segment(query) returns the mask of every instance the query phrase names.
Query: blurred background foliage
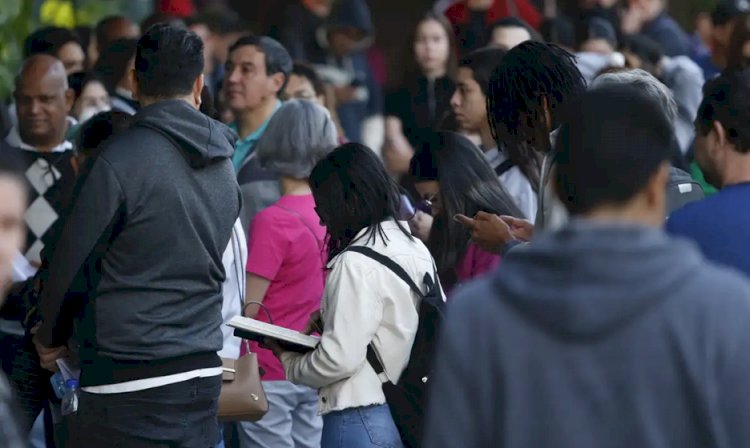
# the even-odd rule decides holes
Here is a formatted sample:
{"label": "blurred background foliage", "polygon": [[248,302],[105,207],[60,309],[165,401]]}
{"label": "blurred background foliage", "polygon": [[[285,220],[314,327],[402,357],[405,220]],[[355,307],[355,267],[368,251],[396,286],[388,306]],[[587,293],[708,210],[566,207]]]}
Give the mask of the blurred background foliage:
{"label": "blurred background foliage", "polygon": [[13,88],[13,79],[22,59],[22,45],[25,38],[30,32],[40,26],[51,25],[69,28],[85,25],[94,26],[101,18],[114,14],[123,14],[138,22],[153,10],[153,0],[0,0],[0,99],[9,97]]}
{"label": "blurred background foliage", "polygon": [[[0,99],[8,98],[13,89],[13,78],[22,59],[21,49],[24,38],[34,29],[43,25],[56,25],[70,28],[83,25],[95,25],[98,20],[110,14],[123,14],[138,22],[153,11],[154,0],[0,0]],[[669,6],[672,14],[690,33],[694,28],[696,16],[700,13],[710,11],[719,0],[669,0]],[[402,9],[417,7],[422,9],[435,1],[432,0],[406,0],[416,3],[412,6],[401,3],[378,0],[385,6]],[[558,0],[558,4],[562,6],[573,4],[579,0]],[[245,5],[253,3],[257,0],[241,0]],[[202,0],[201,4],[209,4],[214,0]]]}

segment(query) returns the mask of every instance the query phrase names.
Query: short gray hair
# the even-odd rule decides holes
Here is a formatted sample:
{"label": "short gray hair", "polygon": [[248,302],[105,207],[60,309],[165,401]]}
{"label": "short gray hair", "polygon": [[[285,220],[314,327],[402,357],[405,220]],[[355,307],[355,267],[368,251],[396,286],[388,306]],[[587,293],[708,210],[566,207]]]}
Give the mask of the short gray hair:
{"label": "short gray hair", "polygon": [[664,84],[651,74],[641,69],[634,69],[602,74],[592,82],[591,87],[593,89],[604,86],[618,84],[629,84],[641,90],[664,106],[664,110],[669,120],[674,127],[677,119],[678,111],[678,107],[671,90]]}
{"label": "short gray hair", "polygon": [[255,148],[259,163],[266,169],[276,172],[281,175],[298,179],[307,179],[316,164],[336,147],[338,143],[338,136],[336,127],[326,109],[312,102],[305,100],[290,100],[285,102],[273,116]]}

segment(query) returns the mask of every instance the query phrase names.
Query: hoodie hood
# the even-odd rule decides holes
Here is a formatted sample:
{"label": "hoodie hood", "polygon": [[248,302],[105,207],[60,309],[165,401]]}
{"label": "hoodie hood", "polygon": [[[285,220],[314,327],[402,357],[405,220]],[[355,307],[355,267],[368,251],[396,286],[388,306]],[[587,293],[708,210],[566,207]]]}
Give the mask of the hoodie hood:
{"label": "hoodie hood", "polygon": [[688,243],[671,239],[660,230],[630,224],[606,224],[583,220],[575,220],[562,230],[540,235],[533,243],[510,253],[493,281],[498,295],[518,309],[525,318],[553,333],[567,337],[588,338],[605,335],[616,330],[645,313],[652,307],[672,297],[674,293],[701,269],[702,259],[697,250]]}
{"label": "hoodie hood", "polygon": [[354,49],[355,52],[364,50],[370,46],[374,40],[374,28],[369,8],[364,0],[344,0],[335,3],[330,15],[325,22],[317,31],[316,38],[320,47],[326,49],[330,47],[328,36],[328,31],[332,29],[343,28],[353,28],[364,32],[364,37],[359,41]]}
{"label": "hoodie hood", "polygon": [[336,2],[331,12],[324,25],[326,29],[339,28],[353,28],[361,31],[368,36],[373,35],[374,29],[370,11],[368,6],[364,0],[344,0]]}
{"label": "hoodie hood", "polygon": [[164,100],[142,108],[135,117],[134,126],[148,127],[161,133],[176,144],[193,168],[202,168],[214,163],[231,157],[234,151],[234,146],[237,140],[237,136],[233,131],[223,124],[210,118],[182,100]]}

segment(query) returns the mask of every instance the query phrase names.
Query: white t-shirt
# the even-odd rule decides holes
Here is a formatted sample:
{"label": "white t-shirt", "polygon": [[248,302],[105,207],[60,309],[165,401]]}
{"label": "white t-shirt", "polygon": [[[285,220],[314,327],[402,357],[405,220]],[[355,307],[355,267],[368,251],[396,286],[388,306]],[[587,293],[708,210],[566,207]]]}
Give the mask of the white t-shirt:
{"label": "white t-shirt", "polygon": [[[514,166],[498,177],[499,180],[508,193],[513,199],[524,215],[524,218],[534,223],[537,214],[538,200],[537,195],[528,179],[517,166]],[[508,159],[507,155],[496,148],[493,148],[484,152],[485,159],[489,162],[493,169],[495,169]]]}

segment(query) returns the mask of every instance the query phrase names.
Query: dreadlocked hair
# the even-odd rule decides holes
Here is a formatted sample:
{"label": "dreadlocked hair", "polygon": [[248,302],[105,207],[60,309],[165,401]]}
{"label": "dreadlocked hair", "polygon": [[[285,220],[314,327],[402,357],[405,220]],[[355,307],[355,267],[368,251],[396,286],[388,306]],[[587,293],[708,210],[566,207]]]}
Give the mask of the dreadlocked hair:
{"label": "dreadlocked hair", "polygon": [[[556,45],[531,41],[527,41],[509,51],[490,77],[487,99],[488,118],[493,135],[500,148],[504,147],[510,158],[521,170],[537,189],[540,183],[540,156],[551,151],[550,132],[559,126],[559,118],[565,105],[585,91],[585,81],[576,64],[575,57]],[[551,123],[547,121],[545,105],[549,108]]]}

